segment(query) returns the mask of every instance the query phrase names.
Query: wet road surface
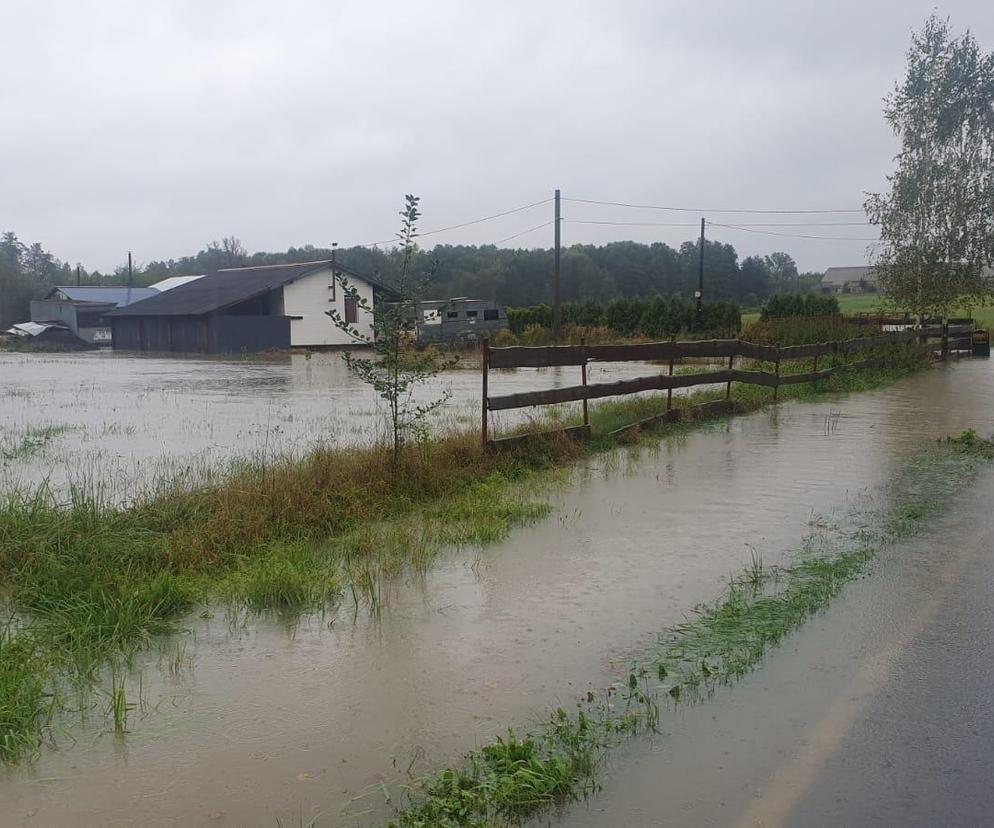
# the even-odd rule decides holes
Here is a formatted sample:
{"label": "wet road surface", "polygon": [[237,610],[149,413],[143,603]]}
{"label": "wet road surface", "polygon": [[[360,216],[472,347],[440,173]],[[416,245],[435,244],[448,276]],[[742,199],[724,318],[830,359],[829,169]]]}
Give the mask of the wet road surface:
{"label": "wet road surface", "polygon": [[868,577],[852,585],[824,615],[812,621],[768,657],[766,664],[734,687],[721,690],[712,702],[664,715],[664,735],[628,749],[611,764],[601,795],[568,811],[556,824],[575,826],[861,826],[979,826],[994,823],[994,472],[986,471],[973,490],[956,503],[925,538],[885,552]]}

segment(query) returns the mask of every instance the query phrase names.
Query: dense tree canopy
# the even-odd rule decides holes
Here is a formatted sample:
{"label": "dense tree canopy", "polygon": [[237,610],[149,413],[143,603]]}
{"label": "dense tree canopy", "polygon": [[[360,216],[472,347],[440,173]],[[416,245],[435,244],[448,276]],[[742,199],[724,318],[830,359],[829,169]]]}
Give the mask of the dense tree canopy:
{"label": "dense tree canopy", "polygon": [[[678,251],[663,243],[646,244],[621,240],[603,245],[573,245],[562,250],[562,298],[564,302],[586,301],[605,302],[617,296],[632,298],[659,294],[692,296],[698,280],[699,245],[695,240],[683,243]],[[441,245],[417,250],[419,268],[436,259],[439,265],[436,287],[439,297],[464,296],[491,299],[515,306],[528,306],[552,302],[553,251],[549,249],[511,249],[492,246]],[[741,300],[748,295],[761,299],[775,291],[796,290],[798,283],[796,265],[787,253],[775,253],[768,257],[749,257],[740,264],[734,246],[707,240],[705,248],[705,297],[710,300]],[[338,261],[360,273],[377,274],[387,283],[397,275],[400,258],[395,250],[355,247],[338,250]],[[173,275],[206,273],[231,264],[218,265],[218,247],[216,242],[196,255],[175,260],[150,262],[141,273],[145,283]],[[330,258],[331,250],[308,245],[278,253],[257,252],[248,256],[238,244],[237,265],[262,265]],[[776,280],[770,261],[789,263],[788,277]]]}

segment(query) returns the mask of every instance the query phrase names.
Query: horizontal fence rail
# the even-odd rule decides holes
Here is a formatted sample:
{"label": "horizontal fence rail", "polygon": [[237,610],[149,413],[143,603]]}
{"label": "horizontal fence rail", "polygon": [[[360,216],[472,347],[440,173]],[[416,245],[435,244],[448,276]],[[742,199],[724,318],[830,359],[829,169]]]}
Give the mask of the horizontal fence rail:
{"label": "horizontal fence rail", "polygon": [[[590,430],[586,404],[588,400],[666,389],[670,408],[674,389],[717,384],[726,384],[726,401],[730,401],[731,383],[736,382],[777,389],[781,386],[811,382],[829,378],[835,371],[874,367],[882,362],[879,356],[833,368],[818,369],[819,357],[833,355],[850,355],[894,345],[909,345],[919,341],[919,331],[907,330],[853,339],[783,347],[758,344],[735,339],[661,342],[618,345],[593,345],[490,348],[484,340],[482,356],[483,388],[483,441],[487,442],[488,412],[580,401],[584,402],[584,425],[578,429]],[[582,369],[582,385],[494,396],[488,396],[489,370],[497,369],[552,367],[577,366]],[[668,373],[604,383],[587,384],[585,367],[592,362],[626,362],[655,361],[668,363]],[[727,359],[727,367],[716,370],[674,375],[674,363],[686,358]],[[783,361],[814,358],[813,371],[781,375],[780,366]],[[775,371],[734,368],[735,357],[775,364]]]}

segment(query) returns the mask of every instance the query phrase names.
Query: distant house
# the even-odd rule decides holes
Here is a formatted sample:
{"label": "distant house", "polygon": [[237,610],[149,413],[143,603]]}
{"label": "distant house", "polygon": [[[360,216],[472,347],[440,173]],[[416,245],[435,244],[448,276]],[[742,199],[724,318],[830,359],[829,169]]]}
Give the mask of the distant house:
{"label": "distant house", "polygon": [[117,309],[156,295],[158,291],[151,288],[108,286],[56,286],[43,300],[33,300],[30,304],[30,320],[35,323],[61,326],[67,329],[84,341],[95,344],[111,344],[111,327],[106,318],[107,314]]}
{"label": "distant house", "polygon": [[869,266],[852,266],[848,267],[831,267],[827,269],[820,284],[822,292],[835,294],[842,293],[872,293],[878,291],[878,279],[873,267]]}
{"label": "distant house", "polygon": [[509,328],[505,308],[496,302],[459,297],[446,300],[428,300],[418,303],[415,308],[415,317],[418,341],[427,343],[438,342],[467,342],[493,336],[500,330]]}
{"label": "distant house", "polygon": [[[227,269],[192,280],[111,314],[114,349],[190,353],[238,353],[302,347],[338,346],[351,344],[355,341],[335,326],[325,313],[333,309],[362,333],[372,336],[372,317],[347,296],[333,277],[330,260],[304,263]],[[372,305],[374,290],[387,290],[377,282],[339,265],[336,271],[345,277],[367,304]]]}

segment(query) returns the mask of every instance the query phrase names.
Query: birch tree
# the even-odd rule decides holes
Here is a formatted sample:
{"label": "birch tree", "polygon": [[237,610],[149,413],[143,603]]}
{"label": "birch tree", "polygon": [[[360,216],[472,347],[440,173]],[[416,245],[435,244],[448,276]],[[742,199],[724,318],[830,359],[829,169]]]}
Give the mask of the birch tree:
{"label": "birch tree", "polygon": [[901,144],[894,173],[888,177],[890,192],[869,195],[864,206],[871,223],[879,226],[882,244],[874,259],[881,286],[891,300],[921,315],[947,315],[958,306],[970,307],[992,302],[994,291],[990,269],[994,259],[994,55],[982,51],[969,31],[957,38],[951,33],[948,20],[931,15],[920,32],[913,33],[905,78],[885,100],[884,114]]}

